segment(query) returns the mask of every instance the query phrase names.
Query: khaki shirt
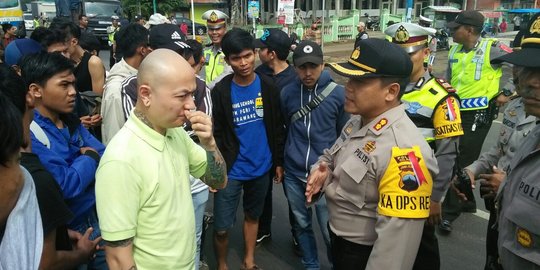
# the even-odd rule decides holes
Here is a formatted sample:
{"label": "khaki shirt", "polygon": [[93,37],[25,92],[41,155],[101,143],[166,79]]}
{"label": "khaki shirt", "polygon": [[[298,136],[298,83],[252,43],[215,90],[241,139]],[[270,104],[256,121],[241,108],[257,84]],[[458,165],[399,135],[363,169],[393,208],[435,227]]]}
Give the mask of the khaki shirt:
{"label": "khaki shirt", "polygon": [[499,194],[497,199],[501,210],[499,214],[499,231],[498,248],[502,265],[504,269],[524,269],[529,270],[536,269],[540,269],[540,161],[539,142],[540,144],[540,126],[537,125],[527,137],[518,150],[510,165],[507,178],[500,187]]}
{"label": "khaki shirt", "polygon": [[523,143],[532,130],[536,125],[536,117],[531,115],[527,116],[524,110],[523,102],[521,96],[509,102],[507,107],[504,112],[503,119],[497,142],[489,151],[482,153],[478,160],[469,165],[466,169],[472,172],[476,178],[480,174],[491,173],[494,165],[503,170],[506,171],[510,165],[511,160],[515,155],[517,150]]}
{"label": "khaki shirt", "polygon": [[[432,150],[412,121],[407,117],[403,104],[387,111],[362,127],[360,116],[353,116],[345,126],[340,136],[332,148],[327,149],[314,168],[322,161],[326,162],[332,173],[325,184],[326,197],[329,213],[330,227],[335,234],[351,242],[366,245],[374,245],[369,259],[367,269],[412,269],[422,234],[425,219],[429,214],[429,204],[433,180],[438,172],[438,166]],[[412,157],[399,152],[403,150],[410,154],[414,153]],[[390,258],[400,258],[395,260]]]}

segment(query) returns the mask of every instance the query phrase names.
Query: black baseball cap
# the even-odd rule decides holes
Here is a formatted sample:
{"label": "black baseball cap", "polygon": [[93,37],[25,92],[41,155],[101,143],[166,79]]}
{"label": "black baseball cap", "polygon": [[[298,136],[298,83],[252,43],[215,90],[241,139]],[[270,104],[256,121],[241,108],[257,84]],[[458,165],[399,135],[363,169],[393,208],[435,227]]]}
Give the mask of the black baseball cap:
{"label": "black baseball cap", "polygon": [[447,27],[452,29],[458,27],[462,25],[468,25],[478,27],[483,27],[484,23],[484,17],[479,11],[473,10],[467,10],[461,12],[456,16],[455,20],[447,24]]}
{"label": "black baseball cap", "polygon": [[518,66],[532,68],[539,68],[540,66],[540,13],[536,13],[530,20],[528,26],[524,29],[521,30],[523,36],[520,40],[521,49],[515,51],[492,60],[491,63],[496,64],[503,62],[507,62]]}
{"label": "black baseball cap", "polygon": [[323,53],[321,47],[316,43],[312,41],[306,40],[305,41],[301,41],[295,49],[293,53],[293,62],[295,66],[300,66],[306,63],[312,63],[318,65],[323,64]]}
{"label": "black baseball cap", "polygon": [[382,39],[371,38],[359,41],[358,45],[352,53],[348,61],[343,63],[331,63],[327,64],[332,70],[341,75],[346,77],[353,78],[380,77],[392,77],[405,78],[410,76],[413,65],[408,54],[400,46]]}
{"label": "black baseball cap", "polygon": [[270,48],[276,50],[285,50],[283,49],[289,50],[292,43],[288,35],[283,31],[279,29],[275,28],[265,28],[261,38],[255,39],[253,43],[256,48]]}
{"label": "black baseball cap", "polygon": [[191,47],[185,43],[186,37],[182,32],[178,26],[173,24],[160,24],[155,26],[150,30],[149,41],[150,47],[153,49],[158,49],[163,48],[170,49],[176,51],[180,49],[183,50]]}

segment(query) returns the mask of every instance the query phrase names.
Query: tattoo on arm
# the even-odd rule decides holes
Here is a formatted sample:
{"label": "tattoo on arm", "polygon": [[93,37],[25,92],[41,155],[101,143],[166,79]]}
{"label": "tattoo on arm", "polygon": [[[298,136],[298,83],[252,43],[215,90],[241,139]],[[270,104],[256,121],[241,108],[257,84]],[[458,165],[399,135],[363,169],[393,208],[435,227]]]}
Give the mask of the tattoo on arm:
{"label": "tattoo on arm", "polygon": [[217,189],[223,188],[223,187],[227,180],[226,164],[222,155],[216,146],[215,151],[206,151],[207,157],[207,166],[205,174],[200,179],[212,188]]}
{"label": "tattoo on arm", "polygon": [[128,238],[130,239],[126,239],[117,241],[106,241],[106,245],[110,247],[125,247],[129,245],[133,242],[133,238]]}

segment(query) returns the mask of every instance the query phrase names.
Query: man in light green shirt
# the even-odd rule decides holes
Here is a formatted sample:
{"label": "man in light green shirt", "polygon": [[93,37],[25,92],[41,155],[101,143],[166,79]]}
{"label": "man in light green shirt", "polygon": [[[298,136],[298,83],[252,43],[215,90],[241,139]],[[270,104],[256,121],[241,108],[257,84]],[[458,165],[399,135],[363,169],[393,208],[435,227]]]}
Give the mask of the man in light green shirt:
{"label": "man in light green shirt", "polygon": [[[96,192],[97,208],[103,238],[106,242],[105,250],[109,269],[193,269],[195,260],[195,232],[194,213],[190,190],[189,174],[199,178],[213,188],[223,188],[226,183],[226,167],[212,134],[212,123],[210,117],[199,111],[195,111],[192,95],[195,89],[195,74],[186,61],[174,51],[166,49],[159,49],[148,55],[139,67],[138,82],[138,99],[135,109],[124,126],[110,142],[98,168],[96,179]],[[181,127],[187,121],[191,122],[193,131],[199,138],[201,145],[195,144]]]}

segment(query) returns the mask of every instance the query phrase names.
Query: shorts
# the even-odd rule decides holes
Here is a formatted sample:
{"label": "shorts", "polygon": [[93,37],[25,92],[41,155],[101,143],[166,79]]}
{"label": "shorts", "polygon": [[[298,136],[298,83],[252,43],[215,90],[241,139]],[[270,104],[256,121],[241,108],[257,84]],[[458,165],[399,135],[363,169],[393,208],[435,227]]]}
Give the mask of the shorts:
{"label": "shorts", "polygon": [[243,189],[243,206],[244,214],[253,219],[258,219],[261,215],[263,210],[265,198],[270,182],[269,174],[268,173],[251,180],[237,180],[229,179],[227,186],[223,189],[215,193],[214,200],[214,231],[224,231],[232,228],[236,220],[236,214],[240,199]]}

